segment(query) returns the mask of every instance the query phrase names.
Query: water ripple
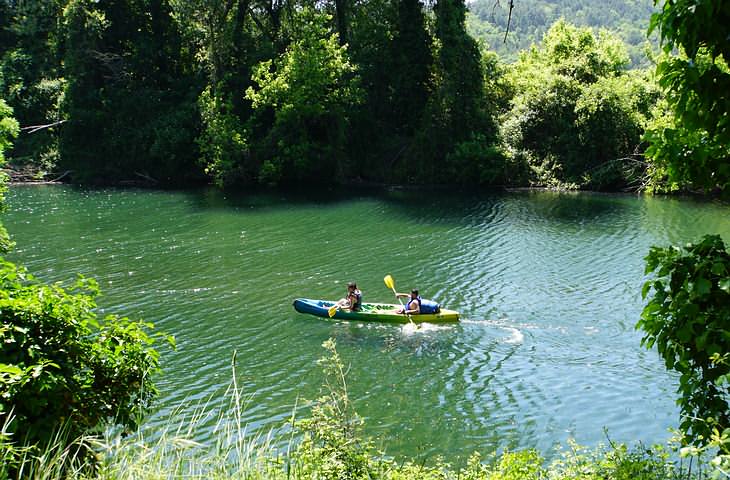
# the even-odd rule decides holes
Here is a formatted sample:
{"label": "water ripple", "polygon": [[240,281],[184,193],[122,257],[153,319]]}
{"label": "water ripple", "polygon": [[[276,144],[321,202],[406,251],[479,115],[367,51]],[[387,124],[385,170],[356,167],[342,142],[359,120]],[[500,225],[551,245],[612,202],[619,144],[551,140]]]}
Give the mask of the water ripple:
{"label": "water ripple", "polygon": [[[730,212],[727,205],[670,199],[540,192],[493,195],[432,195],[399,190],[363,196],[258,194],[238,197],[214,191],[166,192],[127,190],[86,190],[63,187],[14,187],[9,194],[11,209],[5,223],[19,246],[11,255],[44,281],[69,281],[78,272],[98,278],[105,295],[99,298],[100,311],[144,318],[177,337],[177,351],[162,347],[163,376],[157,379],[162,395],[147,425],[161,425],[180,404],[205,404],[224,412],[230,403],[225,393],[234,376],[248,400],[243,420],[251,433],[283,428],[295,408],[321,395],[322,374],[316,363],[324,339],[335,338],[348,370],[350,394],[367,423],[367,433],[379,439],[387,454],[414,456],[424,460],[440,454],[458,464],[473,450],[534,447],[549,455],[554,445],[572,435],[588,445],[602,440],[605,425],[615,440],[663,441],[678,415],[672,400],[676,380],[666,373],[656,354],[639,348],[640,334],[632,328],[641,309],[642,259],[651,244],[691,241],[703,233],[718,232],[730,239]],[[331,321],[297,314],[291,307],[293,297],[340,298],[348,281],[357,280],[367,301],[394,302],[393,294],[382,282],[383,275],[392,273],[399,291],[417,287],[423,295],[462,312],[463,320],[459,325],[422,327]],[[217,420],[213,414],[198,434],[202,442],[214,435]]]}

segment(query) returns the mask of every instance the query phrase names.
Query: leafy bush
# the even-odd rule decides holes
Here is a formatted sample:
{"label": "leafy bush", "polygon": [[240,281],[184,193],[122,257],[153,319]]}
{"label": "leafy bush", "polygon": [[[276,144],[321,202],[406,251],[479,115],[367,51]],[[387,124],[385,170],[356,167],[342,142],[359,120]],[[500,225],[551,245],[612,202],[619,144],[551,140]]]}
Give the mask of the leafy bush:
{"label": "leafy bush", "polygon": [[449,182],[474,185],[505,185],[519,183],[525,173],[524,169],[520,169],[518,164],[511,163],[505,153],[482,134],[476,133],[469,139],[455,145],[454,151],[447,155],[446,162],[448,166]]}
{"label": "leafy bush", "polygon": [[719,235],[707,235],[697,244],[688,244],[684,247],[652,247],[646,259],[646,274],[654,273],[656,277],[645,282],[641,295],[649,299],[636,326],[646,332],[641,343],[651,349],[655,344],[667,367],[679,373],[679,403],[683,417],[680,427],[694,445],[706,445],[710,440],[713,427],[722,433],[730,424],[730,409],[728,403],[730,391],[730,335],[730,255]]}
{"label": "leafy bush", "polygon": [[658,60],[657,71],[660,86],[666,90],[667,104],[673,115],[670,122],[660,121],[651,127],[646,139],[652,144],[646,153],[656,165],[655,182],[660,185],[666,181],[670,182],[670,189],[683,188],[700,188],[706,191],[718,190],[725,193],[730,182],[729,148],[730,140],[730,97],[727,93],[730,89],[730,44],[727,40],[730,11],[727,2],[720,0],[698,2],[682,0],[674,2],[665,2],[660,10],[652,15],[649,31],[657,30],[662,41],[665,55]]}
{"label": "leafy bush", "polygon": [[12,434],[15,441],[28,445],[48,443],[53,432],[67,424],[69,438],[73,439],[100,426],[108,420],[130,428],[136,425],[157,392],[149,376],[158,370],[158,353],[151,347],[155,340],[146,333],[151,324],[110,316],[99,322],[94,311],[98,288],[94,280],[80,279],[67,290],[58,284],[46,285],[37,281],[23,269],[0,258],[0,341],[3,347],[0,353],[0,417],[9,423],[8,433]]}

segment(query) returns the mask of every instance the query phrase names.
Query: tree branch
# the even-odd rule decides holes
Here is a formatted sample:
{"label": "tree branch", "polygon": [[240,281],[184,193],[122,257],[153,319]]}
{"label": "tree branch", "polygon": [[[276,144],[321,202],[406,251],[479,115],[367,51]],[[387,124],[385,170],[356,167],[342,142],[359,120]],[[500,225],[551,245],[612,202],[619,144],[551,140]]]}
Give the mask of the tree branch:
{"label": "tree branch", "polygon": [[508,34],[510,27],[512,11],[514,7],[514,1],[510,0],[509,9],[508,21],[506,29],[504,38],[503,43],[506,43],[507,34]]}
{"label": "tree branch", "polygon": [[48,124],[44,125],[40,125],[21,127],[20,130],[23,131],[27,131],[28,134],[31,134],[43,129],[50,128],[61,124],[66,122],[68,120],[61,120]]}

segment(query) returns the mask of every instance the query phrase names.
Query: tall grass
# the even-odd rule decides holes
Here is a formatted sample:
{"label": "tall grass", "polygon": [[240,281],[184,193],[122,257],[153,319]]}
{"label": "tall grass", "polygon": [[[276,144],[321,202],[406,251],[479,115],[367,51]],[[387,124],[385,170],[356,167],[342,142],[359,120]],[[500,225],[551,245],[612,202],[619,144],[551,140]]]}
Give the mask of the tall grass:
{"label": "tall grass", "polygon": [[[140,428],[135,434],[127,436],[110,427],[102,435],[88,436],[70,442],[65,429],[58,432],[51,443],[43,450],[30,446],[21,448],[13,445],[7,420],[0,431],[0,480],[11,476],[36,480],[157,480],[165,479],[218,480],[282,480],[286,479],[363,480],[373,479],[394,480],[670,480],[702,478],[702,473],[691,472],[674,464],[666,451],[658,448],[628,447],[611,443],[606,447],[586,449],[571,443],[555,460],[548,462],[533,450],[493,453],[485,460],[475,453],[464,468],[456,469],[447,464],[421,465],[411,462],[396,462],[377,451],[361,436],[361,423],[348,396],[343,363],[336,351],[333,341],[324,344],[329,353],[320,363],[325,378],[323,396],[311,405],[307,418],[296,422],[293,413],[287,438],[275,438],[271,431],[267,434],[250,434],[244,425],[245,398],[236,381],[234,356],[233,381],[225,395],[227,401],[223,409],[212,408],[210,400],[198,405],[182,405],[170,413],[166,425],[150,431]],[[215,424],[211,442],[200,443],[195,440],[211,423]],[[16,465],[15,471],[8,469],[4,465]],[[275,445],[287,444],[285,450]]]}

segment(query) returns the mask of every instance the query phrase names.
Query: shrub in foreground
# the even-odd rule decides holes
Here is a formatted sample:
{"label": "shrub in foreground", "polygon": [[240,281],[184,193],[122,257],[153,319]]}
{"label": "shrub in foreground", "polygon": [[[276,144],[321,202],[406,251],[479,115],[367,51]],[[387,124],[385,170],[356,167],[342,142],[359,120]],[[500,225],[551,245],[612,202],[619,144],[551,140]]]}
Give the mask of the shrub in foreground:
{"label": "shrub in foreground", "polygon": [[22,268],[0,258],[0,368],[0,424],[4,424],[3,432],[4,448],[14,442],[31,446],[48,444],[53,438],[53,433],[65,428],[66,438],[77,438],[108,422],[134,428],[156,393],[149,374],[158,370],[158,354],[152,347],[154,339],[145,332],[152,325],[113,316],[99,320],[94,312],[98,286],[93,280],[80,279],[67,290],[58,284],[47,285],[37,281]]}

